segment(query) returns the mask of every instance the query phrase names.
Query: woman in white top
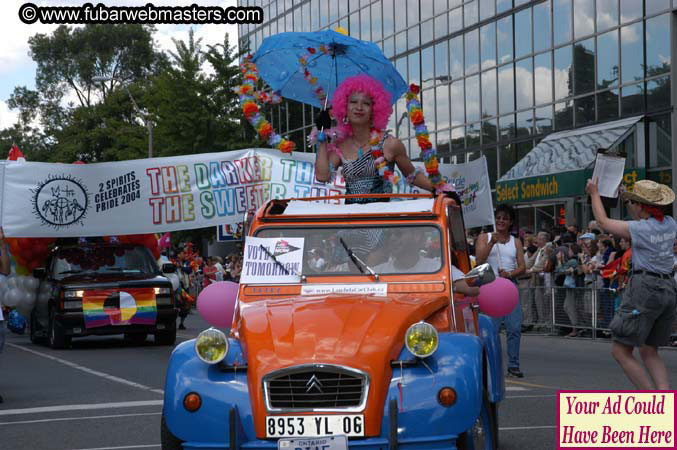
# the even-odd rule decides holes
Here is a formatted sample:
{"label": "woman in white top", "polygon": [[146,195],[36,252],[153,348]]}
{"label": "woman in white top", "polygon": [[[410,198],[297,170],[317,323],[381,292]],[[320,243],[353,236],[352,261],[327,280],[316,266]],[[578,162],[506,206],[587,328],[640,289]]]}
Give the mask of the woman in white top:
{"label": "woman in white top", "polygon": [[[500,205],[496,208],[495,217],[495,233],[482,233],[476,241],[476,258],[477,264],[488,262],[498,276],[509,279],[515,283],[515,278],[526,271],[523,247],[521,241],[510,234],[510,229],[514,221],[514,210],[506,205]],[[522,307],[518,304],[512,312],[503,317],[493,319],[499,330],[502,323],[506,327],[508,362],[508,374],[520,378],[524,376],[520,369],[519,358],[522,318]]]}

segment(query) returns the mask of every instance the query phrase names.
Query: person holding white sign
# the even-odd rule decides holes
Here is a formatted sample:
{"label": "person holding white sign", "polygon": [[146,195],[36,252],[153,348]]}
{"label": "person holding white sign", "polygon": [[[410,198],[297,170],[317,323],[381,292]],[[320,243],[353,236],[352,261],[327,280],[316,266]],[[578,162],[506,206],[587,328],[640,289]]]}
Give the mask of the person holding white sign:
{"label": "person holding white sign", "polygon": [[[677,304],[677,284],[674,278],[674,255],[673,246],[677,231],[677,224],[672,217],[664,215],[664,207],[674,202],[675,194],[669,187],[649,180],[641,180],[635,183],[631,192],[623,192],[622,196],[629,214],[636,220],[628,221],[609,219],[606,213],[600,196],[597,177],[587,181],[586,192],[590,195],[594,217],[601,228],[619,238],[631,239],[632,253],[632,273],[627,286],[622,295],[621,304],[609,325],[613,337],[612,354],[622,368],[629,379],[639,390],[670,390],[666,364],[658,353],[658,347],[669,345],[671,332]],[[638,347],[644,366],[633,356],[634,347]]]}
{"label": "person holding white sign", "polygon": [[[405,147],[399,139],[388,135],[385,130],[389,117],[392,113],[391,95],[380,82],[366,75],[358,75],[345,79],[338,87],[332,99],[332,109],[338,123],[336,141],[329,143],[319,142],[316,158],[315,173],[318,182],[329,182],[334,170],[342,166],[345,180],[346,194],[388,193],[392,191],[391,185],[379,172],[377,165],[378,153],[382,153],[386,163],[386,172],[393,173],[395,164],[411,184],[430,191],[434,189],[432,183],[420,169],[415,169],[407,155]],[[346,203],[364,203],[376,201],[381,199],[346,199]]]}

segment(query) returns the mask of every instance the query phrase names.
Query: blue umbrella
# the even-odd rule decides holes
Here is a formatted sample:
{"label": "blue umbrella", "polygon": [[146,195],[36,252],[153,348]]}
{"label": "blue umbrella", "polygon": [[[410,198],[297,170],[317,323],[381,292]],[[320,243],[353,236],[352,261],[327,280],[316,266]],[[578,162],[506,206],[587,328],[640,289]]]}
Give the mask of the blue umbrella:
{"label": "blue umbrella", "polygon": [[[407,89],[407,84],[392,64],[374,43],[356,39],[331,30],[316,32],[287,32],[274,35],[263,40],[262,44],[253,57],[254,62],[262,79],[275,91],[284,97],[321,108],[325,107],[316,94],[317,87],[322,87],[330,100],[336,88],[344,79],[355,75],[366,74],[381,82],[386,90],[391,93],[393,104]],[[306,57],[307,70],[318,80],[314,87],[304,78],[304,67],[299,60]],[[322,45],[326,48],[326,52],[319,51]]]}

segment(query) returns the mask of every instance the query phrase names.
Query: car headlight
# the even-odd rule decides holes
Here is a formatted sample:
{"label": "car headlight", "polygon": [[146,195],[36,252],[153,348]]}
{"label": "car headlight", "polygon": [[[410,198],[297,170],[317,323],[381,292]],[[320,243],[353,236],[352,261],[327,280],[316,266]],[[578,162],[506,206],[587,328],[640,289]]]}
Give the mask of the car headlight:
{"label": "car headlight", "polygon": [[216,364],[223,360],[227,354],[229,345],[225,334],[221,331],[213,327],[201,332],[197,337],[195,343],[195,349],[198,356],[201,360],[208,364]]}
{"label": "car headlight", "polygon": [[166,295],[171,294],[171,288],[165,287],[155,287],[154,290],[156,295]]}
{"label": "car headlight", "polygon": [[84,290],[68,290],[64,292],[64,297],[67,298],[82,298],[84,294]]}
{"label": "car headlight", "polygon": [[421,358],[425,358],[431,355],[437,350],[439,343],[439,335],[436,329],[431,324],[421,321],[410,326],[405,335],[405,344],[407,349],[415,356]]}

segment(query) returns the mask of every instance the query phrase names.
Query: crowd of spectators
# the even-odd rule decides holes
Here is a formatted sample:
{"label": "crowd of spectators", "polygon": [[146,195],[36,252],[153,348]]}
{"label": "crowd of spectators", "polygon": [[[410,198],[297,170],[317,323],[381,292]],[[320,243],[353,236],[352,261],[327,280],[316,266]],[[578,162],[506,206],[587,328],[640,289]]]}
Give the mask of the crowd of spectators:
{"label": "crowd of spectators", "polygon": [[[596,328],[602,329],[599,336],[609,336],[607,329],[620,302],[622,291],[628,278],[630,269],[631,244],[629,240],[604,233],[594,220],[580,230],[576,226],[558,227],[536,232],[523,228],[513,234],[522,238],[527,271],[518,278],[522,308],[524,315],[523,330],[531,330],[538,326],[550,328],[555,313],[555,323],[564,325],[557,330],[560,335],[577,336],[590,335],[592,327],[593,290],[598,293]],[[468,241],[473,255],[476,234],[469,234]],[[675,267],[677,270],[677,240],[675,246]],[[554,309],[552,309],[554,292]]]}

